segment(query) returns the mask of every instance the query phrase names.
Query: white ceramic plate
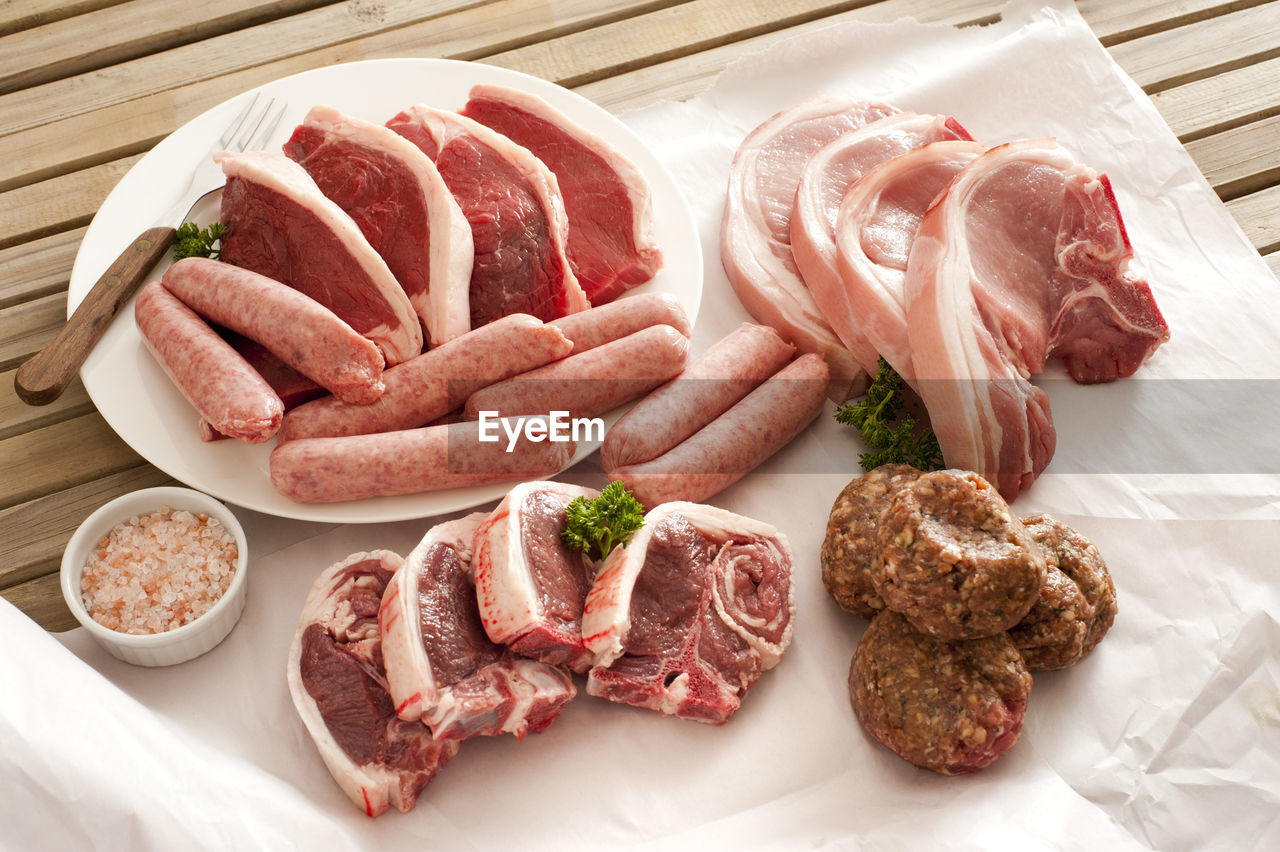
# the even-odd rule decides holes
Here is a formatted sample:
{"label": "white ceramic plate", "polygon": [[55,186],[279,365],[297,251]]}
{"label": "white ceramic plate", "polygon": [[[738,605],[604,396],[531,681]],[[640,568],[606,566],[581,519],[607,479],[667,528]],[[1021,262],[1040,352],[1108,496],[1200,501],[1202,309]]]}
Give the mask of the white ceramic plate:
{"label": "white ceramic plate", "polygon": [[[268,477],[268,457],[275,441],[253,447],[230,439],[206,444],[199,439],[198,416],[145,349],[129,308],[112,324],[79,373],[89,394],[108,424],[141,456],[179,481],[246,508],[278,516],[330,522],[378,522],[430,516],[478,505],[505,494],[511,483],[431,493],[320,505],[299,504],[276,493]],[[505,85],[538,95],[629,157],[646,176],[652,192],[656,237],[664,255],[664,266],[652,281],[630,292],[663,291],[678,297],[693,323],[700,303],[703,272],[700,244],[692,215],[671,175],[629,128],[605,110],[566,89],[534,77],[484,64],[432,59],[387,59],[339,65],[293,75],[259,88],[289,105],[268,147],[278,148],[313,105],[327,103],[346,113],[380,123],[414,103],[460,110],[472,85],[483,83]],[[253,95],[247,92],[205,112],[164,139],[129,171],[106,199],[89,227],[76,258],[69,285],[68,311],[73,311],[105,268],[142,230],[162,223],[157,220],[177,199],[197,161]],[[595,444],[579,447],[574,463],[596,449]],[[167,259],[152,274],[157,278],[168,264]]]}

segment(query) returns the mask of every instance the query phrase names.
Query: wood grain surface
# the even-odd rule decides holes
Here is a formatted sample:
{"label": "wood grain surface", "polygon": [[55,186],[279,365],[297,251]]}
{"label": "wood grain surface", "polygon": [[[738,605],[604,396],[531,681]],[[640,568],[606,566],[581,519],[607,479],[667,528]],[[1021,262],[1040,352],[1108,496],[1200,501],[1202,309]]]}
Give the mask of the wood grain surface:
{"label": "wood grain surface", "polygon": [[[786,37],[845,20],[888,22],[904,16],[953,25],[976,25],[999,19],[1000,0],[605,0],[346,0],[227,0],[213,5],[167,0],[6,0],[0,6],[0,407],[0,592],[46,628],[57,631],[75,625],[62,602],[56,576],[63,547],[78,523],[106,499],[137,488],[171,482],[125,445],[98,415],[77,379],[56,402],[35,409],[16,399],[13,380],[16,367],[49,342],[65,320],[67,280],[85,227],[111,188],[154,143],[204,110],[246,89],[289,74],[338,62],[398,56],[466,58],[520,70],[569,86],[614,112],[698,93],[733,59]],[[1078,9],[1116,61],[1142,86],[1273,271],[1280,268],[1280,0],[1078,0]]]}

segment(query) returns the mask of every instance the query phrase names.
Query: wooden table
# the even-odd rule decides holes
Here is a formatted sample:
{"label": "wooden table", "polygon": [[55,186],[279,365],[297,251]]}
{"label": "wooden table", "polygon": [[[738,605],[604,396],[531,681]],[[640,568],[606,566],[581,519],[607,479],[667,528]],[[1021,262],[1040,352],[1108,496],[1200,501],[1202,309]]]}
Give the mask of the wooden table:
{"label": "wooden table", "polygon": [[[561,83],[615,112],[700,91],[730,60],[778,39],[843,20],[886,22],[905,16],[964,26],[998,19],[1000,0],[502,0],[346,0],[230,0],[204,5],[174,0],[8,0],[0,4],[0,455],[0,592],[50,631],[75,626],[59,592],[57,572],[63,548],[77,524],[98,505],[119,493],[171,481],[126,446],[99,416],[78,379],[61,399],[45,407],[27,407],[13,393],[13,372],[48,341],[65,319],[68,275],[87,224],[114,183],[155,143],[193,116],[237,93],[285,75],[338,62],[400,56],[465,58],[513,68]],[[1121,66],[1144,88],[1273,271],[1280,274],[1280,0],[1079,0],[1079,10]]]}

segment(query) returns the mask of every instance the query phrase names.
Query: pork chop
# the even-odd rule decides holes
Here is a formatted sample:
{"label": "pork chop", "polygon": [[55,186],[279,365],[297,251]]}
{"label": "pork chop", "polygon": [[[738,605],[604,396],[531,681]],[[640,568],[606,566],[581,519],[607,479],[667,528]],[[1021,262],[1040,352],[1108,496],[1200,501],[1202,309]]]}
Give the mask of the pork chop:
{"label": "pork chop", "polygon": [[868,374],[875,375],[879,353],[864,332],[859,314],[851,308],[839,267],[836,239],[836,221],[841,202],[849,188],[861,175],[876,166],[921,145],[945,139],[968,139],[968,133],[953,118],[904,112],[884,117],[863,127],[841,135],[818,150],[806,162],[796,191],[790,231],[795,262],[803,280],[832,329]]}
{"label": "pork chop", "polygon": [[910,350],[918,388],[948,466],[977,471],[1010,500],[1034,481],[1051,459],[1056,441],[1047,395],[1029,382],[1051,356],[1060,356],[1069,375],[1079,383],[1105,382],[1131,375],[1170,335],[1147,282],[1128,275],[1133,254],[1109,179],[1078,162],[1054,140],[1012,142],[987,151],[959,173],[923,216],[908,259],[905,285]]}
{"label": "pork chop", "polygon": [[772,327],[801,351],[822,354],[832,371],[832,396],[842,401],[865,384],[866,373],[833,331],[799,274],[791,248],[790,223],[796,192],[805,163],[814,152],[838,136],[898,111],[890,105],[815,95],[769,118],[746,136],[733,157],[721,229],[721,263],[741,303],[756,320]]}
{"label": "pork chop", "polygon": [[837,214],[835,235],[841,291],[838,301],[826,308],[834,323],[855,322],[872,348],[906,381],[914,382],[908,337],[904,285],[907,258],[921,218],[929,205],[957,173],[986,149],[980,142],[953,140],[931,143],[898,156],[870,170],[854,182],[841,201]]}

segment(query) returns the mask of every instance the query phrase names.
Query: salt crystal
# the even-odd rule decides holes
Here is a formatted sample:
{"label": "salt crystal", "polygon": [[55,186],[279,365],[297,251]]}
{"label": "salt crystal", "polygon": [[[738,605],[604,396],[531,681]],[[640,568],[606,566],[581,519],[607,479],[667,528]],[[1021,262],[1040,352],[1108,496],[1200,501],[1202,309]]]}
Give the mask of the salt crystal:
{"label": "salt crystal", "polygon": [[188,623],[208,611],[227,590],[239,552],[234,538],[217,520],[207,515],[162,507],[149,515],[135,516],[113,528],[86,560],[80,586],[85,606],[92,618],[115,631],[138,634],[166,632]]}

